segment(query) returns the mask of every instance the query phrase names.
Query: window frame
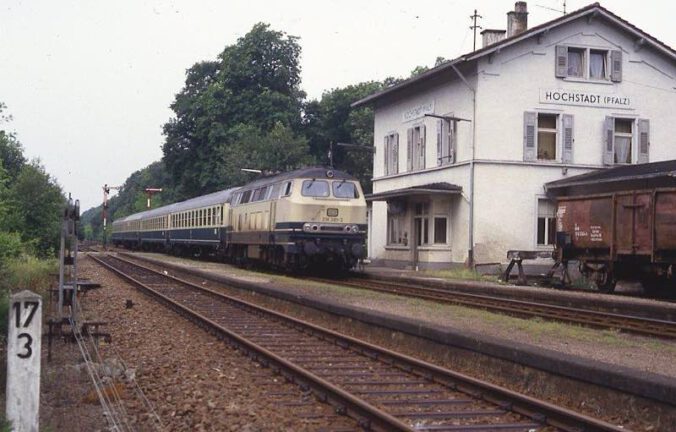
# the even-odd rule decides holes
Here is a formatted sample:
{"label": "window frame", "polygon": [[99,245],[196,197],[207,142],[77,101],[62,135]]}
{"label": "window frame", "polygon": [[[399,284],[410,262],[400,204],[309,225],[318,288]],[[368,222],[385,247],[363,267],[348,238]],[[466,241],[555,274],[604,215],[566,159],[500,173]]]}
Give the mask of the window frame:
{"label": "window frame", "polygon": [[[556,211],[557,213],[556,203],[554,202],[545,195],[536,195],[534,203],[535,207],[534,216],[534,244],[536,248],[540,250],[545,249],[551,249],[555,246],[556,238]],[[553,210],[551,216],[546,215],[540,216],[540,202],[542,201],[549,202],[552,206]],[[539,243],[540,231],[540,219],[544,219],[544,243]]]}
{"label": "window frame", "polygon": [[[301,195],[305,197],[314,198],[326,198],[331,197],[331,186],[327,180],[305,179],[301,185]],[[315,183],[320,184],[326,184],[326,195],[309,195],[305,193],[305,186],[309,181],[311,185]]]}
{"label": "window frame", "polygon": [[[561,153],[559,146],[561,128],[560,125],[560,116],[558,113],[542,112],[536,112],[536,126],[535,149],[535,160],[542,162],[557,162],[562,160],[560,153]],[[540,140],[540,132],[551,134],[553,131],[554,137],[554,157],[550,159],[539,158]],[[542,128],[540,125],[541,116],[547,116],[554,117],[555,127],[554,129],[548,128]]]}

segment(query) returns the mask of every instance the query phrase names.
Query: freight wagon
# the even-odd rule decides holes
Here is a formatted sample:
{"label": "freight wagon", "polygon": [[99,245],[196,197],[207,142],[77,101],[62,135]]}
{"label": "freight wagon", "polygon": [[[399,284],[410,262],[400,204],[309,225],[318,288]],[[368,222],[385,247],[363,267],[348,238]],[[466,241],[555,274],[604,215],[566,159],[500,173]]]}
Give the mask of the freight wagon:
{"label": "freight wagon", "polygon": [[545,187],[548,195],[556,200],[556,238],[555,259],[566,267],[569,261],[577,261],[582,274],[595,283],[601,291],[610,292],[614,290],[617,280],[639,280],[647,291],[666,287],[671,288],[674,284],[674,265],[676,261],[676,160],[645,164],[623,166],[581,175],[549,183]]}

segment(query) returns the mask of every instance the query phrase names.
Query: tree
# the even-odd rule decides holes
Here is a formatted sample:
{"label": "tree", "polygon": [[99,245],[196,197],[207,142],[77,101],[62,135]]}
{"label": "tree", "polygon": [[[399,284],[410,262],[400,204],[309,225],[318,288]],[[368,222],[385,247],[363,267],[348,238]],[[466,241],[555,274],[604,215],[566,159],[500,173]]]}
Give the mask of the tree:
{"label": "tree", "polygon": [[[329,149],[330,143],[334,143],[333,150],[334,166],[357,176],[367,192],[371,191],[371,184],[373,157],[372,149],[373,143],[373,128],[374,116],[372,108],[366,107],[354,109],[350,107],[352,103],[383,88],[383,84],[376,82],[366,82],[332,90],[324,93],[320,101],[312,101],[306,105],[306,122],[305,133],[309,140],[311,152],[317,160],[328,162],[327,154]],[[335,146],[340,142],[366,146],[365,150]]]}
{"label": "tree", "polygon": [[[265,136],[275,130],[295,134],[301,129],[301,111],[304,94],[300,89],[300,46],[297,38],[278,31],[271,30],[267,24],[258,23],[235,44],[224,48],[217,61],[197,63],[187,71],[186,83],[171,106],[176,116],[166,123],[163,130],[166,138],[163,148],[163,160],[168,171],[175,180],[177,198],[183,199],[232,186],[241,178],[234,168],[237,164],[241,167],[243,160],[237,158],[242,151],[240,141],[244,130],[247,137],[255,133]],[[292,166],[298,163],[287,160]],[[260,159],[261,163],[270,160]]]}
{"label": "tree", "polygon": [[29,244],[37,255],[46,256],[55,251],[59,241],[61,216],[65,200],[60,187],[56,182],[45,170],[38,160],[34,160],[23,166],[19,174],[7,192],[8,200],[12,210],[5,220],[6,230],[12,232],[19,232],[24,243]]}

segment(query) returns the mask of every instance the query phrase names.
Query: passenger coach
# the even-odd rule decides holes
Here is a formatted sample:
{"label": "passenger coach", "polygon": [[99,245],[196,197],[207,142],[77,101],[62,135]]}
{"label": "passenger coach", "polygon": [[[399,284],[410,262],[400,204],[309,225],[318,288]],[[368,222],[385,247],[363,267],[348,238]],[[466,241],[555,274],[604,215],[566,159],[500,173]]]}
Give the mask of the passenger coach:
{"label": "passenger coach", "polygon": [[144,250],[155,250],[191,255],[211,254],[239,262],[257,260],[292,269],[299,269],[314,264],[327,264],[334,268],[349,268],[365,256],[366,216],[366,205],[361,187],[355,178],[346,173],[321,167],[312,167],[258,179],[238,188],[233,188],[129,216],[113,222],[112,240],[115,245]]}

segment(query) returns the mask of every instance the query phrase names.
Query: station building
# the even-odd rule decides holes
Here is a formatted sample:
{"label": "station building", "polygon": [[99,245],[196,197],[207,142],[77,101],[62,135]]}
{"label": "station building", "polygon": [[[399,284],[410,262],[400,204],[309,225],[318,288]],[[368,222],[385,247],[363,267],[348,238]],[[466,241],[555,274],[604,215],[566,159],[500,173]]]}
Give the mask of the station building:
{"label": "station building", "polygon": [[369,215],[369,255],[374,262],[394,267],[445,268],[469,262],[478,264],[504,262],[508,250],[550,250],[555,237],[555,209],[543,190],[545,183],[612,166],[676,159],[676,53],[671,47],[596,3],[531,29],[527,28],[527,3],[519,1],[507,16],[507,30],[483,30],[483,47],[353,103],[353,107],[372,105],[375,113],[374,138],[373,193],[366,198],[371,204]]}

